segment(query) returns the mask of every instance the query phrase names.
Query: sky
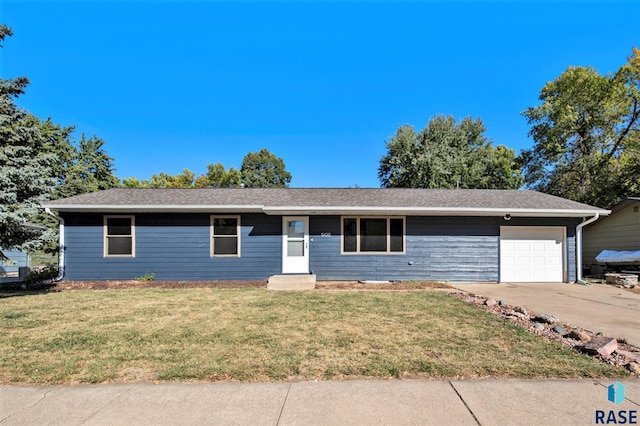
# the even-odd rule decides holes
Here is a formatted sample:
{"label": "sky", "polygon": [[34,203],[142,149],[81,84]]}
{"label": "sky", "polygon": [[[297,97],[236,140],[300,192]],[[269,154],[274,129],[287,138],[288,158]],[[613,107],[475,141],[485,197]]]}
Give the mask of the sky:
{"label": "sky", "polygon": [[640,1],[428,1],[212,1],[110,1],[0,0],[0,22],[13,28],[14,36],[6,39],[0,52],[0,78],[27,76],[31,83],[16,103],[38,117],[76,128],[75,140],[83,133],[105,139],[105,151],[114,158],[116,176],[146,179],[158,172],[177,174],[186,168],[198,175],[206,172],[206,164],[219,163],[239,169],[245,154],[265,148],[282,158],[292,176],[291,187],[380,187],[377,170],[387,142],[401,125],[408,124],[420,130],[437,114],[453,115],[458,121],[467,116],[483,119],[489,140],[519,151],[533,147],[523,110],[538,105],[540,90],[570,66],[592,66],[602,74],[613,73],[626,62],[633,46],[640,47]]}

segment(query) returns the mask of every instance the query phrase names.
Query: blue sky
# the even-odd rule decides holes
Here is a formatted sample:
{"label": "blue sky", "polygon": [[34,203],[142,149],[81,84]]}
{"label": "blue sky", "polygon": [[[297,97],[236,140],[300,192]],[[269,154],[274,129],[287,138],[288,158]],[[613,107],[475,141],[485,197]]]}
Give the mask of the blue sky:
{"label": "blue sky", "polygon": [[1,0],[0,21],[15,30],[0,51],[0,77],[27,76],[32,83],[17,103],[41,118],[51,117],[56,124],[75,125],[77,140],[82,132],[104,139],[119,177],[146,178],[161,171],[176,174],[187,168],[197,174],[205,173],[208,162],[240,167],[244,154],[266,148],[283,159],[293,176],[292,187],[378,187],[377,169],[387,141],[403,123],[422,128],[434,114],[450,114],[459,120],[467,116],[483,119],[492,141],[519,151],[531,147],[526,120],[519,114],[528,107],[537,105],[540,89],[571,65],[592,66],[602,73],[615,72],[627,59],[633,45],[640,47],[640,1],[489,2],[281,1],[59,1]]}

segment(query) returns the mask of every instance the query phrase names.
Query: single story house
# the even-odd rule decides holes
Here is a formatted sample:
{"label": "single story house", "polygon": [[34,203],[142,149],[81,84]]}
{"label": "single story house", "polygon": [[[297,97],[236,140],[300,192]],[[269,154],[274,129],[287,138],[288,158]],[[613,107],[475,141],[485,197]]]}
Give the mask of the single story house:
{"label": "single story house", "polygon": [[113,189],[51,201],[45,205],[48,212],[58,216],[61,224],[61,262],[67,280],[125,280],[153,273],[158,280],[256,280],[280,274],[315,274],[318,280],[427,280],[505,282],[568,282],[580,279],[576,247],[585,219],[594,220],[610,211],[534,191],[505,190],[265,188],[214,188],[210,189]]}
{"label": "single story house", "polygon": [[594,265],[599,263],[596,258],[603,250],[624,251],[640,251],[640,197],[631,197],[624,200],[612,207],[610,215],[589,225],[584,228],[583,245],[583,266],[587,271]]}

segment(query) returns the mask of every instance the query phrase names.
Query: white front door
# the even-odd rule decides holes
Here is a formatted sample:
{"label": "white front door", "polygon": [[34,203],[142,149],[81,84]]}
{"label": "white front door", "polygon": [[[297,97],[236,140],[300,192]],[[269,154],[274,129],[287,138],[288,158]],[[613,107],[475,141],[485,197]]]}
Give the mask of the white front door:
{"label": "white front door", "polygon": [[298,273],[305,274],[309,273],[309,220],[308,216],[298,216],[294,217],[283,217],[283,273]]}

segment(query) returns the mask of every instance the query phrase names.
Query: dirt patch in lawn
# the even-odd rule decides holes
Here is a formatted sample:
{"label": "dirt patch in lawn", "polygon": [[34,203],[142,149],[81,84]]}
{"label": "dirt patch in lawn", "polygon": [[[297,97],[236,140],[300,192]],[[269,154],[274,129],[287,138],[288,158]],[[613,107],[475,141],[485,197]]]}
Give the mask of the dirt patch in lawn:
{"label": "dirt patch in lawn", "polygon": [[64,281],[56,284],[51,290],[96,290],[125,289],[154,288],[167,289],[192,288],[266,288],[266,281],[259,280],[255,281],[159,281],[121,280],[123,281]]}
{"label": "dirt patch in lawn", "polygon": [[316,284],[316,289],[329,290],[406,290],[429,289],[451,289],[452,287],[442,282],[428,281],[409,281],[387,282],[374,282],[342,281],[318,281]]}
{"label": "dirt patch in lawn", "polygon": [[[267,288],[267,280],[256,280],[252,281],[240,280],[198,281],[158,281],[122,280],[120,281],[62,281],[50,289],[54,291],[69,290],[98,290],[121,289],[154,288],[168,289],[191,288]],[[452,288],[442,282],[425,281],[383,282],[330,281],[318,281],[315,289],[328,290],[409,290],[443,288]]]}

